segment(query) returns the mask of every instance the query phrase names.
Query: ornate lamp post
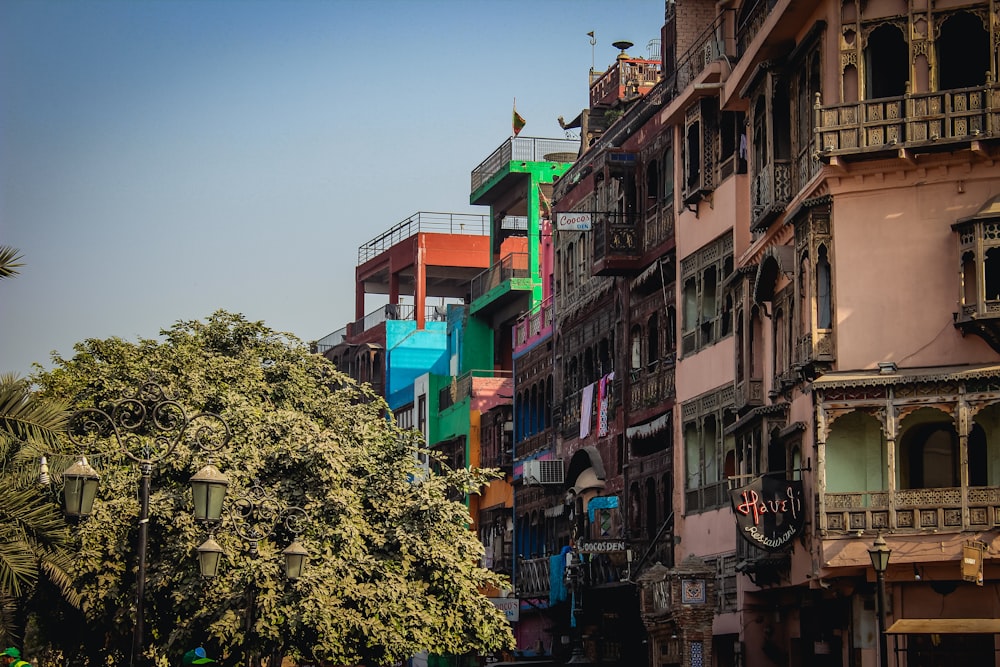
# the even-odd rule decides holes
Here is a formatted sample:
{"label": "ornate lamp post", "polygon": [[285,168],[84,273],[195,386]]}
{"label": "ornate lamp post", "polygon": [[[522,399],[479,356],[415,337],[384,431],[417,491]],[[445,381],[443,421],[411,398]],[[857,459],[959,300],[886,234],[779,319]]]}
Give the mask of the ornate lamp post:
{"label": "ornate lamp post", "polygon": [[[139,465],[141,474],[137,551],[136,607],[132,649],[133,660],[142,655],[144,639],[144,606],[149,514],[150,483],[153,467],[172,454],[182,441],[207,452],[219,451],[228,441],[231,435],[228,425],[218,414],[203,412],[189,418],[182,404],[168,397],[161,386],[153,381],[145,381],[133,394],[116,402],[107,410],[96,408],[84,408],[71,415],[69,438],[80,451],[96,451],[103,442],[110,441],[118,451]],[[71,516],[85,517],[90,514],[97,489],[98,475],[83,458],[64,472],[66,513]],[[221,497],[217,497],[221,485],[221,493],[225,494],[225,475],[216,480],[206,496],[216,500],[221,514]],[[214,465],[208,465],[196,478]]]}
{"label": "ornate lamp post", "polygon": [[[292,535],[292,541],[283,551],[285,577],[292,581],[297,580],[301,575],[309,553],[300,542],[299,538],[310,518],[305,509],[297,506],[286,505],[269,494],[259,483],[255,483],[235,500],[227,513],[232,531],[247,545],[248,554],[253,558],[259,555],[258,545],[261,541],[274,536],[281,530]],[[205,577],[216,577],[221,556],[225,552],[211,534],[197,550],[200,572]],[[245,622],[246,637],[250,635],[255,621],[256,609],[256,589],[253,582],[249,582],[247,592],[247,614]],[[249,664],[249,647],[244,641],[244,664]]]}
{"label": "ornate lamp post", "polygon": [[877,586],[877,626],[879,641],[880,667],[888,667],[888,653],[887,638],[885,633],[886,615],[885,575],[889,562],[891,551],[883,537],[879,531],[872,547],[868,552],[876,574]]}

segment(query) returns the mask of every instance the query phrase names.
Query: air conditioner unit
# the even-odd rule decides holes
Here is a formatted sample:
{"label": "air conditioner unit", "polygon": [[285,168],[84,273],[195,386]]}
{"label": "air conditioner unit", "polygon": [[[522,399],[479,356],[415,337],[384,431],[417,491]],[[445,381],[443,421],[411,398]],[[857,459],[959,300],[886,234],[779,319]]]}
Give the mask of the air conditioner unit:
{"label": "air conditioner unit", "polygon": [[526,485],[560,485],[564,483],[564,471],[562,459],[555,459],[553,460],[537,460],[527,461],[523,464],[522,483]]}

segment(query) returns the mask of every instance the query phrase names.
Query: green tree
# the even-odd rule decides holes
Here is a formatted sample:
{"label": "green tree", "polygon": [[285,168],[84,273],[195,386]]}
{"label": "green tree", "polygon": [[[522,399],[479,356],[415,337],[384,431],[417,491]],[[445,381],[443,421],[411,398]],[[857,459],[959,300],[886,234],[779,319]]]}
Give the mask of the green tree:
{"label": "green tree", "polygon": [[32,394],[28,382],[9,374],[0,375],[0,641],[5,645],[22,642],[26,611],[40,578],[52,584],[72,603],[78,603],[68,571],[73,560],[68,548],[70,535],[61,513],[46,489],[38,485],[39,455],[51,449],[66,420],[66,410],[60,402],[42,400]]}
{"label": "green tree", "polygon": [[[44,400],[32,394],[30,384],[12,374],[0,374],[0,643],[7,645],[22,642],[28,602],[37,592],[39,581],[51,584],[71,602],[77,602],[67,571],[72,558],[66,548],[69,542],[69,532],[58,508],[38,485],[39,455],[51,449],[66,422],[66,407],[61,402]],[[17,250],[9,246],[0,246],[0,280],[17,275],[21,257]]]}
{"label": "green tree", "polygon": [[[281,529],[259,544],[259,555],[250,554],[227,513],[213,534],[226,553],[218,577],[204,581],[199,575],[194,550],[208,535],[192,518],[188,478],[208,460],[203,452],[184,439],[153,474],[145,604],[146,644],[151,655],[176,665],[182,652],[199,643],[231,659],[244,651],[340,664],[386,665],[425,649],[435,653],[488,652],[513,645],[505,617],[478,591],[507,583],[479,565],[483,548],[469,528],[466,506],[449,498],[477,491],[493,477],[485,471],[454,470],[431,474],[418,462],[422,449],[414,432],[399,430],[387,416],[386,404],[366,384],[360,386],[298,340],[236,315],[219,311],[204,321],[178,322],[157,341],[89,340],[77,345],[72,359],[54,358],[55,368],[34,378],[47,398],[71,400],[75,408],[106,408],[151,377],[184,406],[189,417],[202,411],[220,414],[230,426],[231,440],[211,461],[231,478],[227,504],[256,483],[285,503],[304,508],[310,517],[301,539],[310,554],[305,574],[294,583],[284,579],[280,553],[293,536]],[[139,473],[107,440],[88,455],[102,479],[94,514],[77,528],[80,550],[74,570],[83,604],[77,623],[87,632],[66,633],[70,609],[38,615],[42,634],[66,655],[94,661],[127,654],[135,602],[134,541]],[[249,598],[254,597],[254,613],[248,616]]]}

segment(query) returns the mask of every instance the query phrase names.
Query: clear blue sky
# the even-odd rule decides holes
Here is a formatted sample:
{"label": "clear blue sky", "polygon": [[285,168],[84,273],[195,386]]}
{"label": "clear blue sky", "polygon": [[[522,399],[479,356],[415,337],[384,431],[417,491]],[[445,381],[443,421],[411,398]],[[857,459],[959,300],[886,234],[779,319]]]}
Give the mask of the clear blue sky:
{"label": "clear blue sky", "polygon": [[[606,69],[617,53],[610,43],[623,39],[637,44],[629,53],[643,56],[663,23],[664,0],[108,0],[2,0],[0,8],[0,244],[19,248],[25,264],[19,276],[0,281],[0,370],[27,375],[35,362],[49,368],[51,351],[71,357],[74,343],[93,337],[151,338],[178,320],[202,319],[218,309],[238,312],[309,341],[338,329],[354,318],[353,279],[359,246],[417,211],[488,212],[469,205],[470,172],[509,136],[512,101],[527,122],[521,136],[564,137],[556,117],[573,118],[587,103],[588,68]],[[586,32],[596,31],[594,51]]]}

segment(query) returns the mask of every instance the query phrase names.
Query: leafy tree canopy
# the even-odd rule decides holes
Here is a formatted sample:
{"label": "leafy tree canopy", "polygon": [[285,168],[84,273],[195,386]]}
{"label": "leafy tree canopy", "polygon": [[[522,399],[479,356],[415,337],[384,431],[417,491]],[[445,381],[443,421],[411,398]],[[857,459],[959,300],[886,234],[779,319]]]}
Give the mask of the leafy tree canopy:
{"label": "leafy tree canopy", "polygon": [[[54,369],[35,376],[43,397],[71,401],[74,409],[95,408],[110,411],[115,403],[151,379],[183,407],[191,427],[153,471],[145,604],[147,651],[175,665],[190,647],[204,644],[212,655],[237,656],[247,646],[260,653],[335,664],[387,665],[423,650],[441,654],[486,653],[509,647],[514,643],[505,617],[478,591],[507,584],[480,565],[483,548],[469,528],[467,508],[452,498],[477,491],[493,477],[488,471],[443,469],[441,473],[428,472],[418,461],[423,451],[415,433],[400,430],[387,418],[386,404],[366,385],[359,385],[293,337],[221,310],[204,321],[180,322],[161,333],[161,340],[91,339],[77,345],[72,359],[54,358]],[[73,571],[82,603],[80,612],[57,602],[38,615],[41,635],[67,655],[96,660],[127,653],[135,604],[135,541],[140,473],[133,460],[122,454],[113,438],[102,438],[85,452],[102,479],[93,515],[75,528],[80,550]],[[234,517],[227,512],[212,533],[225,552],[218,577],[206,580],[197,573],[196,548],[209,534],[193,517],[189,478],[209,461],[229,476],[228,509],[256,483],[284,505],[302,507],[309,516],[300,539],[310,555],[301,579],[285,580],[281,552],[294,536],[280,524],[251,555]],[[225,447],[209,457],[190,437],[201,413],[218,413],[228,425],[231,435]],[[68,443],[50,465],[56,473],[73,461]],[[255,592],[255,612],[247,629],[248,593]],[[138,434],[149,447],[151,434]],[[87,629],[68,633],[68,625]]]}

